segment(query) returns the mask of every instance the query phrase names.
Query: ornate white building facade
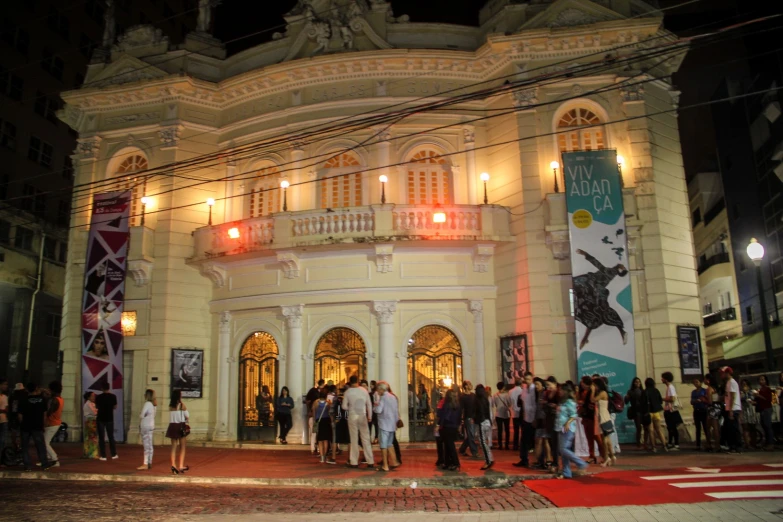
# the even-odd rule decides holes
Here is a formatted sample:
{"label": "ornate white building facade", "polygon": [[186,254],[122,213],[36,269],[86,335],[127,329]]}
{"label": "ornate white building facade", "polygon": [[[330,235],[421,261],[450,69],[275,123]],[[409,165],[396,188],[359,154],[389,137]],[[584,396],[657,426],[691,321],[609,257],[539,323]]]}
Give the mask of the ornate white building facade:
{"label": "ornate white building facade", "polygon": [[[388,1],[301,1],[287,17],[287,30],[269,42],[227,58],[221,44],[204,32],[193,33],[181,48],[171,49],[166,38],[145,25],[129,29],[107,55],[106,62],[91,65],[85,88],[65,94],[61,118],[79,132],[75,194],[63,319],[64,380],[69,425],[80,425],[80,312],[90,200],[94,192],[132,187],[134,194],[126,310],[136,312],[136,333],[125,338],[126,412],[132,439],[145,388],[155,388],[163,405],[169,400],[171,348],[204,349],[203,398],[188,401],[194,437],[211,440],[275,440],[263,405],[255,401],[266,384],[274,395],[284,385],[298,398],[320,377],[342,383],[351,374],[390,381],[404,408],[411,408],[407,388],[431,390],[438,380],[465,378],[493,386],[500,378],[499,337],[526,333],[532,371],[564,380],[577,378],[566,209],[563,193],[555,193],[550,163],[567,150],[614,148],[626,158],[624,199],[628,221],[637,362],[641,377],[679,371],[675,325],[700,322],[697,277],[675,111],[677,96],[668,81],[683,55],[644,57],[674,40],[651,5],[637,0],[492,1],[481,11],[481,27],[413,23],[392,13]],[[377,123],[372,118],[478,90],[499,87],[510,80],[509,90]],[[298,403],[291,440],[302,440],[302,406]],[[401,439],[426,437],[426,421],[406,431]],[[514,82],[541,78],[533,86],[514,88]],[[165,407],[160,407],[158,425],[166,427]]]}

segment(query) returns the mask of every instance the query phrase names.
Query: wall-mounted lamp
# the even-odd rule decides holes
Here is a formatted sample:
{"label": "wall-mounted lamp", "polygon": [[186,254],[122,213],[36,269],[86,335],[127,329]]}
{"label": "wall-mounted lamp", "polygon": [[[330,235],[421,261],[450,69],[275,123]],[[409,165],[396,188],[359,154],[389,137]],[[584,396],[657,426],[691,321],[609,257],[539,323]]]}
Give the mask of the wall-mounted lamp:
{"label": "wall-mounted lamp", "polygon": [[280,187],[282,188],[283,192],[284,201],[283,202],[283,212],[287,211],[287,189],[290,185],[289,181],[285,179],[280,182]]}
{"label": "wall-mounted lamp", "polygon": [[240,233],[238,228],[234,227],[228,230],[228,234],[229,238],[233,239],[237,239],[240,237]]}
{"label": "wall-mounted lamp", "polygon": [[622,169],[625,163],[625,160],[623,156],[619,155],[617,155],[617,162],[619,175],[620,189],[624,188],[624,180],[623,176]]}
{"label": "wall-mounted lamp", "polygon": [[209,211],[208,225],[212,227],[212,208],[215,204],[215,199],[213,198],[207,198],[206,203],[208,205]]}
{"label": "wall-mounted lamp", "polygon": [[480,174],[480,178],[484,185],[484,204],[488,204],[487,183],[491,176],[487,173],[485,172]]}
{"label": "wall-mounted lamp", "polygon": [[149,205],[151,205],[152,201],[151,197],[143,196],[140,201],[141,201],[142,208],[141,221],[141,226],[145,226],[145,216],[148,204]]}
{"label": "wall-mounted lamp", "polygon": [[385,193],[385,186],[388,181],[388,177],[385,175],[380,175],[379,178],[382,187],[381,200],[381,204],[385,204],[386,200]]}
{"label": "wall-mounted lamp", "polygon": [[557,172],[560,167],[559,162],[555,161],[550,162],[550,167],[553,171],[554,181],[554,191],[555,193],[559,193],[559,187],[558,176]]}

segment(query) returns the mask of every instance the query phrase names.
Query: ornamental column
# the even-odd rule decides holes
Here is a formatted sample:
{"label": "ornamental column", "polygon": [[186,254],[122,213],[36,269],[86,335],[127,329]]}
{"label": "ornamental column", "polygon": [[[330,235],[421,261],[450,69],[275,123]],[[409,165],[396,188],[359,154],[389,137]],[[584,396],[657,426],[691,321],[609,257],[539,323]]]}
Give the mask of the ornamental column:
{"label": "ornamental column", "polygon": [[479,204],[478,189],[476,171],[475,148],[475,134],[473,126],[463,128],[464,145],[466,157],[466,172],[468,184],[468,204],[475,205]]}
{"label": "ornamental column", "polygon": [[218,345],[218,363],[219,367],[218,380],[218,401],[217,422],[213,439],[218,440],[229,440],[230,436],[229,429],[229,410],[230,380],[230,366],[231,362],[230,345],[230,330],[231,312],[225,311],[220,314]]}
{"label": "ornamental column", "polygon": [[[302,194],[305,189],[305,185],[300,184],[304,181],[302,174],[302,161],[304,157],[304,152],[302,143],[298,141],[294,141],[291,153],[292,167],[290,174],[290,181],[293,186],[293,190],[289,190],[289,208],[295,211],[305,210],[302,205]],[[281,202],[281,209],[282,207],[282,200]]]}
{"label": "ornamental column", "polygon": [[289,434],[293,443],[303,443],[302,435],[304,426],[303,419],[304,409],[303,394],[304,396],[303,381],[302,332],[302,316],[304,305],[300,305],[282,306],[282,314],[286,320],[287,330],[287,353],[286,357],[287,373],[284,385],[288,386],[290,395],[294,400],[295,406],[292,417],[293,425]]}
{"label": "ornamental column", "polygon": [[480,383],[485,384],[486,376],[484,344],[483,306],[483,300],[469,300],[469,309],[474,318],[474,344],[476,367],[475,365],[476,377],[476,383]]}
{"label": "ornamental column", "polygon": [[226,223],[233,221],[235,219],[234,212],[235,207],[241,208],[241,205],[236,204],[234,196],[235,194],[235,183],[234,178],[236,171],[236,162],[232,160],[227,162],[226,175],[225,191],[224,208],[224,218],[223,222]]}
{"label": "ornamental column", "polygon": [[396,310],[396,301],[373,301],[373,310],[378,319],[380,333],[379,354],[379,378],[391,384],[397,390],[395,378],[396,376],[395,365],[394,340],[394,317]]}

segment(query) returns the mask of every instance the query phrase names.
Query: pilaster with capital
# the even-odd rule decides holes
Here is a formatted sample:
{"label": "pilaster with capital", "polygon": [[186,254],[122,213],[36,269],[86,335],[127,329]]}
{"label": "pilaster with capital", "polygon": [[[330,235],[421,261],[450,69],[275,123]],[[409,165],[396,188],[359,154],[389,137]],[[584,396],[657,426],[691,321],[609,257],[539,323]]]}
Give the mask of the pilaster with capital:
{"label": "pilaster with capital", "polygon": [[303,407],[302,401],[304,392],[303,357],[302,344],[302,322],[304,305],[281,306],[281,312],[287,327],[287,342],[286,357],[287,373],[284,385],[288,386],[290,395],[295,401],[296,406],[293,417],[293,426],[288,436],[293,443],[302,443],[303,424],[302,415],[297,412],[297,408],[301,411]]}
{"label": "pilaster with capital", "polygon": [[241,218],[235,215],[235,208],[240,208],[241,210],[242,205],[241,201],[235,201],[239,198],[234,198],[235,183],[234,178],[236,174],[236,162],[233,160],[229,160],[226,165],[226,173],[225,192],[226,198],[224,201],[224,224]]}
{"label": "pilaster with capital", "polygon": [[394,326],[397,301],[374,301],[371,308],[377,317],[379,325],[379,378],[390,383],[396,383],[396,374],[394,348]]}
{"label": "pilaster with capital", "polygon": [[219,321],[218,350],[218,401],[217,422],[213,438],[216,440],[226,440],[230,439],[229,420],[230,369],[231,365],[230,340],[231,326],[231,312],[225,311],[220,314]]}
{"label": "pilaster with capital", "polygon": [[475,144],[475,130],[473,126],[466,126],[462,129],[466,162],[466,174],[468,182],[468,198],[469,204],[474,205],[478,204],[479,200],[478,193],[478,181],[476,171]]}
{"label": "pilaster with capital", "polygon": [[474,319],[474,346],[475,360],[476,382],[483,383],[486,379],[485,355],[484,342],[484,321],[483,300],[470,300],[468,304]]}

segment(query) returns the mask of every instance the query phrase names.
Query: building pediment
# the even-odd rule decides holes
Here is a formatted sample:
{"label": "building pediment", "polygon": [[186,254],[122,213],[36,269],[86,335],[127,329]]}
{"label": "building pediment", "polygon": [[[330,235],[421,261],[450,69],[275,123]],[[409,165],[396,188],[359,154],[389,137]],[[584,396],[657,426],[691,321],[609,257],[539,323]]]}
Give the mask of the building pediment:
{"label": "building pediment", "polygon": [[88,78],[88,82],[91,86],[100,87],[130,83],[142,80],[160,79],[168,76],[168,73],[137,58],[128,54],[124,54],[107,66],[93,77]]}
{"label": "building pediment", "polygon": [[557,0],[548,8],[526,22],[520,27],[519,31],[534,29],[550,29],[591,25],[595,23],[626,19],[621,14],[588,0]]}

